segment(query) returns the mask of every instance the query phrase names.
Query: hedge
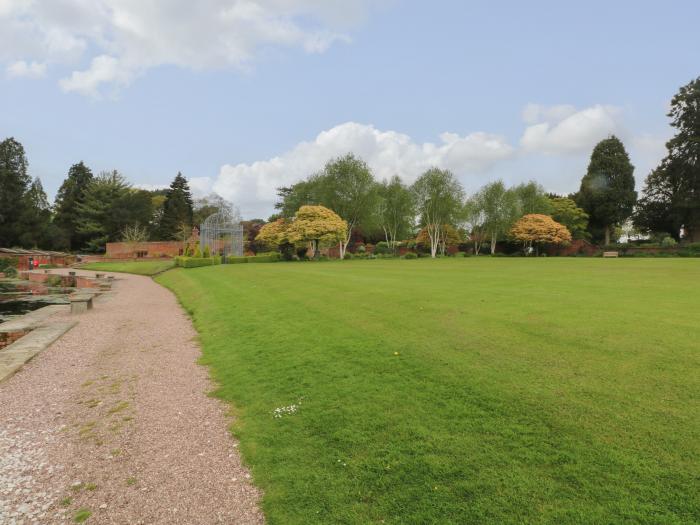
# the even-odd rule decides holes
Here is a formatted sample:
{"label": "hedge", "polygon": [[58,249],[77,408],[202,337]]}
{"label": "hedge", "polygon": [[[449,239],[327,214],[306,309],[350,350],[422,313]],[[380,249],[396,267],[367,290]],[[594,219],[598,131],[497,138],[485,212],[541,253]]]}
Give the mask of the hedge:
{"label": "hedge", "polygon": [[176,266],[186,268],[194,268],[199,267],[216,265],[221,264],[221,257],[218,256],[205,258],[201,257],[197,258],[193,257],[177,256],[179,257],[175,257],[175,262]]}
{"label": "hedge", "polygon": [[280,261],[281,257],[280,253],[269,253],[262,255],[251,256],[245,257],[226,257],[226,263],[232,264],[249,263],[269,263],[276,262]]}

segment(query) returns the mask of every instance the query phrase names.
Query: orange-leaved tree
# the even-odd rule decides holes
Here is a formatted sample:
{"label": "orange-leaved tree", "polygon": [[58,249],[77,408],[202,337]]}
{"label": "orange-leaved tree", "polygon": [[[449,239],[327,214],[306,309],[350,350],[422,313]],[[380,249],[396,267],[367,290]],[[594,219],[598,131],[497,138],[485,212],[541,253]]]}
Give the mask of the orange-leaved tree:
{"label": "orange-leaved tree", "polygon": [[565,244],[571,241],[571,234],[567,228],[561,224],[555,221],[549,215],[535,214],[528,214],[519,219],[514,225],[511,230],[511,236],[522,243],[529,252],[533,245],[537,248],[543,244],[554,244],[556,245]]}
{"label": "orange-leaved tree", "polygon": [[310,242],[315,258],[319,257],[318,247],[322,244],[328,245],[340,242],[347,234],[348,223],[342,219],[333,211],[323,206],[304,205],[300,207],[287,231],[287,239],[292,243],[297,244],[303,242]]}

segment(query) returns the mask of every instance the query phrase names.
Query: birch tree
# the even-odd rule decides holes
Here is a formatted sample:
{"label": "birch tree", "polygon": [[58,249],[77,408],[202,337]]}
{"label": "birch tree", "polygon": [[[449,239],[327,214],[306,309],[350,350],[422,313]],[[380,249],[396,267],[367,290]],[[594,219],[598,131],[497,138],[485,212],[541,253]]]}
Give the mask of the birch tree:
{"label": "birch tree", "polygon": [[375,217],[378,200],[377,185],[369,168],[365,162],[351,154],[327,162],[322,173],[312,180],[316,187],[315,194],[318,199],[318,203],[332,210],[347,223],[347,230],[345,236],[341,238],[339,243],[340,253],[340,258],[343,259],[354,228],[361,226],[370,228]]}
{"label": "birch tree", "polygon": [[458,218],[464,196],[464,192],[461,185],[450,171],[432,168],[427,171],[413,184],[412,188],[416,204],[416,211],[420,215],[421,223],[425,228],[429,238],[431,257],[435,258],[440,245],[444,224],[453,224]]}
{"label": "birch tree", "polygon": [[377,213],[379,224],[384,234],[387,245],[394,252],[399,236],[407,234],[412,227],[415,217],[415,207],[413,195],[407,186],[403,184],[399,176],[394,176],[391,180],[382,182],[378,187],[379,201]]}
{"label": "birch tree", "polygon": [[505,235],[510,229],[512,225],[519,216],[517,197],[513,191],[507,189],[501,180],[485,185],[481,191],[483,202],[483,209],[485,217],[485,230],[488,237],[490,237],[490,253],[494,255],[497,241]]}
{"label": "birch tree", "polygon": [[484,200],[482,192],[478,192],[466,200],[463,210],[462,217],[462,224],[468,233],[470,241],[472,242],[475,256],[479,254],[485,237],[486,218],[484,208]]}

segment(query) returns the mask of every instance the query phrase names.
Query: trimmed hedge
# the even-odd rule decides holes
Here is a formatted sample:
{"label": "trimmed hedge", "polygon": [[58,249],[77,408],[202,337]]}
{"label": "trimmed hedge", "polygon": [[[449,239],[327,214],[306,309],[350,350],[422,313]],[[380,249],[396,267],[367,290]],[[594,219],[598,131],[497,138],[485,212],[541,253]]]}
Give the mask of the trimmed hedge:
{"label": "trimmed hedge", "polygon": [[244,257],[226,257],[226,263],[230,264],[251,263],[268,263],[277,262],[281,260],[281,254],[277,253],[267,253],[263,255],[250,256]]}
{"label": "trimmed hedge", "polygon": [[203,257],[191,257],[179,256],[175,258],[175,262],[176,266],[186,268],[192,268],[216,265],[221,264],[221,257],[218,256],[205,258]]}

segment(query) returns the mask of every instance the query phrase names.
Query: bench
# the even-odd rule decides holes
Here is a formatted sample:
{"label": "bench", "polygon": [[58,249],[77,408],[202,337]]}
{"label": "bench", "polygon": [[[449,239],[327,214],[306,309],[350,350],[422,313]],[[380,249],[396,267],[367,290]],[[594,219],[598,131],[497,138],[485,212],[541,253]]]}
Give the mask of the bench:
{"label": "bench", "polygon": [[603,252],[603,257],[606,258],[616,258],[619,256],[619,252],[615,251],[605,251],[607,252]]}
{"label": "bench", "polygon": [[89,294],[77,294],[69,296],[71,307],[71,314],[77,314],[85,312],[93,307],[93,295]]}

